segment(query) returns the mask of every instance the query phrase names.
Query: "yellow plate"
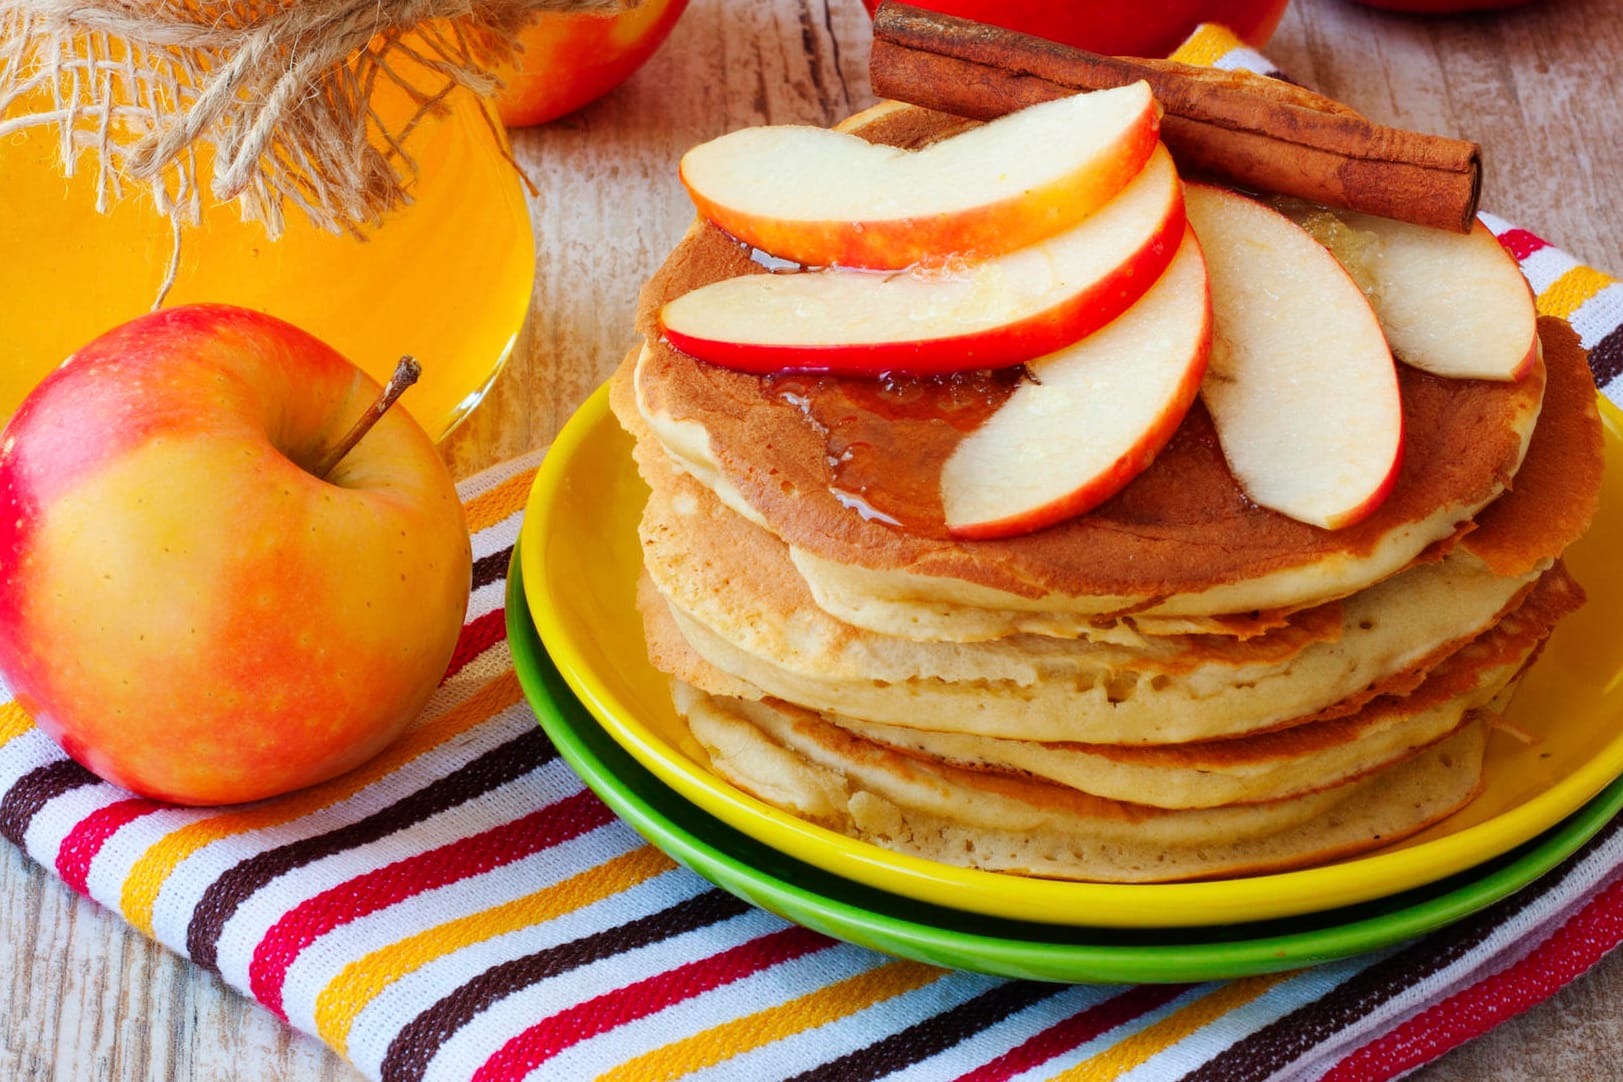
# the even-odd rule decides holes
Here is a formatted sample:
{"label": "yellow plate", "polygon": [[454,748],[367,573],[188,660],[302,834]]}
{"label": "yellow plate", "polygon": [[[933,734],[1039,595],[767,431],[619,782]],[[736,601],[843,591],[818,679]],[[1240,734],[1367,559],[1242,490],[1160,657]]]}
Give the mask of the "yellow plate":
{"label": "yellow plate", "polygon": [[1623,574],[1607,556],[1623,547],[1623,414],[1602,399],[1607,468],[1600,513],[1591,532],[1569,555],[1568,564],[1589,595],[1589,604],[1562,624],[1516,697],[1509,718],[1537,739],[1530,746],[1497,732],[1489,742],[1484,793],[1466,809],[1403,844],[1352,860],[1300,871],[1208,882],[1143,885],[1073,883],[964,869],[886,851],[795,818],[711,775],[705,757],[671,707],[667,679],[648,664],[633,592],[641,558],[636,529],[646,491],[629,457],[630,441],[609,413],[603,388],[578,411],[555,442],[529,496],[520,550],[527,599],[546,647],[572,689],[618,743],[684,798],[757,840],[832,873],[907,897],[990,916],[1072,925],[1164,927],[1234,923],[1311,913],[1382,897],[1432,882],[1496,856],[1554,826],[1623,772]]}

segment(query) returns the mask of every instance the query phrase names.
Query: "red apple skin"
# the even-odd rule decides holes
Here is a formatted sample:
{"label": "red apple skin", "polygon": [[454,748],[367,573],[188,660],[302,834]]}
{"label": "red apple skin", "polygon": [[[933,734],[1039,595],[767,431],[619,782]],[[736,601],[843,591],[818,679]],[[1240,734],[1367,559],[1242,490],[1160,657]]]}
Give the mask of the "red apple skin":
{"label": "red apple skin", "polygon": [[[1197,396],[1208,365],[1212,334],[1212,316],[1208,293],[1197,352],[1183,374],[1167,407],[1144,432],[1142,438],[1108,470],[1096,475],[1062,498],[1032,509],[1026,513],[994,521],[958,526],[949,531],[952,537],[962,540],[989,540],[1017,536],[1038,531],[1090,511],[1115,495],[1148,467],[1176,432]],[[1395,467],[1385,486],[1388,490],[1397,477]]]}
{"label": "red apple skin", "polygon": [[661,324],[662,333],[673,347],[700,360],[738,371],[766,375],[792,371],[870,377],[892,372],[931,376],[979,368],[1009,367],[1052,352],[1091,333],[1125,311],[1165,270],[1178,248],[1187,222],[1181,200],[1176,203],[1149,240],[1106,277],[1055,306],[1018,321],[960,335],[914,341],[827,345],[783,345],[701,338]]}
{"label": "red apple skin", "polygon": [[[1535,317],[1534,332],[1524,356],[1508,376],[1507,382],[1518,382],[1532,374],[1542,356],[1542,342],[1537,331],[1537,322]],[[1531,300],[1536,313],[1536,297],[1529,282],[1522,275],[1527,297]],[[1475,227],[1486,229],[1479,221]]]}
{"label": "red apple skin", "polygon": [[[1138,3],[1063,3],[1052,0],[907,0],[917,6],[1042,37],[1105,55],[1167,57],[1202,22],[1222,23],[1253,47],[1262,47],[1272,35],[1287,5],[1287,0],[1142,0]],[[863,0],[871,15],[877,8],[880,0]]]}
{"label": "red apple skin", "polygon": [[1542,342],[1535,337],[1526,354],[1510,376],[1509,382],[1519,382],[1532,373],[1542,353]]}
{"label": "red apple skin", "polygon": [[1477,11],[1499,10],[1523,5],[1530,0],[1353,0],[1365,6],[1389,11],[1416,14],[1453,14]]}
{"label": "red apple skin", "polygon": [[1141,122],[1130,129],[1112,150],[1099,156],[1106,166],[1079,176],[1073,175],[964,212],[927,217],[858,223],[793,221],[757,214],[717,203],[695,188],[683,174],[683,182],[700,215],[728,233],[778,257],[808,265],[898,269],[921,263],[940,264],[950,258],[981,259],[1010,252],[1072,227],[1111,198],[1137,176],[1159,142],[1159,115],[1152,104]]}
{"label": "red apple skin", "polygon": [[1209,315],[1205,343],[1178,389],[1177,398],[1145,433],[1143,439],[1114,463],[1108,471],[1098,474],[1063,498],[1032,510],[1026,514],[995,521],[955,527],[950,532],[953,537],[962,540],[991,540],[1032,533],[1086,513],[1115,495],[1148,467],[1173,436],[1196,397],[1207,366],[1210,346]]}
{"label": "red apple skin", "polygon": [[524,51],[510,64],[499,66],[495,73],[502,84],[493,99],[498,117],[508,127],[532,126],[554,120],[589,104],[624,82],[659,48],[686,8],[688,0],[643,0],[634,8],[611,15],[541,12],[518,37]]}
{"label": "red apple skin", "polygon": [[1404,462],[1406,430],[1400,418],[1398,434],[1398,450],[1388,473],[1364,502],[1339,516],[1332,516],[1323,527],[1328,530],[1338,530],[1354,525],[1370,516],[1386,501],[1396,484]]}
{"label": "red apple skin", "polygon": [[417,716],[441,678],[460,631],[471,579],[468,534],[454,487],[431,441],[403,410],[390,410],[324,482],[300,468],[341,437],[376,395],[378,385],[330,348],[289,324],[243,309],[199,305],[159,311],[115,329],[80,350],[34,390],[0,437],[0,674],[38,725],[95,774],[140,794],[182,804],[234,803],[268,797],[334,777],[375,755]]}

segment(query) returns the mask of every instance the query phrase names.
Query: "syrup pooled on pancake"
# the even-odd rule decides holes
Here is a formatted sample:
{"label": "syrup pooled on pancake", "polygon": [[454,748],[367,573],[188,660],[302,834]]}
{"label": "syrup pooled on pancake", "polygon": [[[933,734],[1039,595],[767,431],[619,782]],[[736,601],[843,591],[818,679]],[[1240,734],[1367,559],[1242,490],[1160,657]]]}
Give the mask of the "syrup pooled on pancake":
{"label": "syrup pooled on pancake", "polygon": [[[1212,606],[1167,607],[1170,612],[1229,612],[1312,603],[1350,592],[1399,569],[1499,495],[1516,471],[1540,411],[1544,371],[1515,384],[1444,380],[1405,368],[1401,373],[1407,439],[1403,469],[1387,501],[1369,518],[1346,530],[1326,531],[1257,507],[1246,498],[1226,468],[1208,419],[1198,403],[1154,462],[1106,504],[1052,528],[1008,539],[969,542],[910,532],[857,512],[839,497],[821,424],[809,424],[800,406],[763,392],[761,377],[720,369],[682,356],[668,346],[651,342],[638,367],[637,382],[642,412],[656,432],[674,422],[703,428],[709,462],[782,540],[822,560],[901,576],[954,579],[1026,599],[1048,595],[1108,599],[1104,613],[1158,599],[1193,595],[1307,568],[1304,582],[1285,582],[1279,598],[1256,586],[1238,605],[1218,591]],[[920,460],[900,439],[864,449],[870,460],[903,470]],[[892,488],[933,489],[937,474],[922,473]],[[950,581],[925,598],[953,599]],[[904,597],[926,585],[909,580],[895,594]]]}
{"label": "syrup pooled on pancake", "polygon": [[865,518],[900,528],[916,536],[948,537],[937,482],[941,468],[961,438],[977,428],[1006,401],[1020,380],[1030,378],[1022,365],[999,369],[973,369],[945,375],[923,376],[889,373],[871,380],[812,373],[788,373],[763,379],[762,386],[769,398],[793,407],[823,440],[829,492],[837,502]]}

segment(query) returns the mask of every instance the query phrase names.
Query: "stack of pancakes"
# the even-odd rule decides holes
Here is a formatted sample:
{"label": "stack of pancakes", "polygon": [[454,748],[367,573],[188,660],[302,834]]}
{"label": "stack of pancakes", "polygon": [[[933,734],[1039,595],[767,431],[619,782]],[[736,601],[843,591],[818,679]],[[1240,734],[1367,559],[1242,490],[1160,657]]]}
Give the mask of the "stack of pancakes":
{"label": "stack of pancakes", "polygon": [[[645,573],[638,593],[653,663],[674,677],[674,702],[720,777],[789,812],[892,850],[998,872],[1128,882],[1236,875],[1322,862],[1407,836],[1463,806],[1481,787],[1483,752],[1503,703],[1558,621],[1583,600],[1559,556],[1585,529],[1598,501],[1602,437],[1586,357],[1564,323],[1541,323],[1544,361],[1518,383],[1439,379],[1399,365],[1406,437],[1401,476],[1380,509],[1353,527],[1326,532],[1250,503],[1225,467],[1209,418],[1197,403],[1156,461],[1107,504],[1041,532],[997,540],[953,540],[927,515],[899,526],[851,488],[841,466],[860,453],[875,479],[925,504],[957,432],[941,405],[967,393],[951,380],[899,381],[853,390],[832,377],[792,380],[733,372],[686,357],[658,338],[659,305],[712,280],[764,270],[734,240],[700,220],[645,289],[639,320],[645,340],[616,373],[611,400],[651,490],[641,527]],[[859,116],[849,130],[896,146],[921,146],[962,122],[915,108],[885,107]],[[908,423],[874,424],[861,404]]]}

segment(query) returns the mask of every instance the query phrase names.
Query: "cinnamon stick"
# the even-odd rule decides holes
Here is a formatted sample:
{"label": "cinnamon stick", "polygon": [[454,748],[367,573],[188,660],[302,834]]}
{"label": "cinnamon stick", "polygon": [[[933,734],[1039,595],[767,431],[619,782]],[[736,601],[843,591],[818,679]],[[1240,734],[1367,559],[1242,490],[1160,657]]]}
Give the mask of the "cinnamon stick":
{"label": "cinnamon stick", "polygon": [[1333,100],[1281,80],[1160,60],[1101,56],[1035,37],[887,0],[877,11],[869,73],[877,95],[983,121],[1063,95],[1147,81],[1163,109],[1161,136],[1183,173],[1211,177],[1234,185],[1461,232],[1472,229],[1481,185],[1480,148],[1474,143],[1379,125]]}

